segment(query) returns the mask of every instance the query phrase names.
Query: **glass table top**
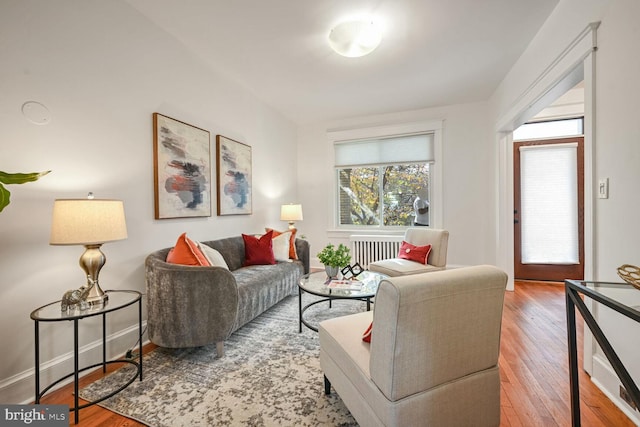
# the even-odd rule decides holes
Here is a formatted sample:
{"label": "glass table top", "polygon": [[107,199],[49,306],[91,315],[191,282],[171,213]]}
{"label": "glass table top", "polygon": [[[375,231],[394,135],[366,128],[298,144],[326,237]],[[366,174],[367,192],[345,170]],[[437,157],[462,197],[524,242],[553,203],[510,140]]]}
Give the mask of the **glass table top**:
{"label": "glass table top", "polygon": [[640,317],[640,290],[630,284],[622,282],[606,282],[592,281],[566,280],[565,282],[571,288],[576,289],[587,296],[593,296],[596,300],[604,299],[621,306],[633,312]]}
{"label": "glass table top", "polygon": [[324,271],[307,274],[302,277],[299,282],[300,288],[309,293],[320,296],[347,298],[367,298],[375,296],[379,285],[381,281],[387,278],[387,276],[379,273],[368,271],[364,271],[358,275],[353,289],[341,289],[339,283],[334,283],[337,287],[332,287],[332,281],[328,277]]}
{"label": "glass table top", "polygon": [[90,306],[88,309],[84,310],[75,309],[62,312],[61,307],[60,300],[45,305],[35,310],[31,314],[31,319],[41,321],[51,321],[70,320],[89,317],[105,313],[116,310],[125,306],[133,304],[141,298],[141,293],[137,291],[121,290],[109,290],[104,292],[108,295],[108,301],[103,305]]}

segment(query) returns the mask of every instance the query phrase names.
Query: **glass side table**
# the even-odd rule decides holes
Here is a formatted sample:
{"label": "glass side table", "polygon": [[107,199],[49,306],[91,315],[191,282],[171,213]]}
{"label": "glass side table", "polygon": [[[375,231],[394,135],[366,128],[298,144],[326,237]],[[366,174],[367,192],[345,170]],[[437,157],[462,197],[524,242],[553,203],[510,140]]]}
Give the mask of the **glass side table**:
{"label": "glass side table", "polygon": [[627,283],[592,282],[573,280],[565,280],[565,287],[567,318],[568,351],[570,374],[572,426],[581,426],[580,408],[578,366],[575,309],[579,310],[584,320],[615,372],[636,406],[640,408],[640,391],[624,365],[583,300],[580,295],[587,297],[610,308],[621,315],[640,323],[640,307],[627,305],[621,298],[625,291],[634,292],[640,292]]}
{"label": "glass side table", "polygon": [[[140,292],[129,290],[110,290],[105,292],[109,295],[108,302],[104,305],[93,306],[86,310],[71,310],[62,313],[59,300],[43,306],[33,311],[30,316],[35,326],[35,403],[39,404],[42,397],[55,385],[68,378],[73,376],[74,382],[74,406],[69,410],[74,412],[76,425],[79,421],[79,410],[98,403],[113,396],[126,388],[138,378],[142,381],[142,296]],[[40,322],[60,322],[62,321],[73,321],[74,327],[74,348],[73,353],[74,367],[73,372],[51,383],[41,391],[40,386],[40,343],[39,328]],[[139,356],[138,361],[125,359],[107,360],[106,355],[106,315],[133,305],[138,302],[138,310]],[[116,390],[96,400],[79,406],[78,386],[79,372],[102,366],[103,373],[106,373],[107,364],[128,363],[137,367],[135,374],[128,382]],[[94,316],[102,316],[102,362],[81,368],[79,366],[79,344],[78,335],[79,321]]]}

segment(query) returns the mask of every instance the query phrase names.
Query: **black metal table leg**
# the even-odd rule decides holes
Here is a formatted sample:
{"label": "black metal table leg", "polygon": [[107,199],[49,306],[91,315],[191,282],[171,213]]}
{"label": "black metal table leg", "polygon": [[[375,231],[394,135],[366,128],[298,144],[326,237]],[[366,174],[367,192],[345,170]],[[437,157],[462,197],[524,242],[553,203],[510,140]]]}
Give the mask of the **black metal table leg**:
{"label": "black metal table leg", "polygon": [[40,374],[39,351],[39,322],[36,320],[34,320],[35,328],[35,403],[39,405],[40,399]]}
{"label": "black metal table leg", "polygon": [[565,296],[566,300],[567,327],[568,341],[568,356],[570,379],[571,416],[572,426],[577,427],[581,426],[580,409],[578,369],[577,343],[576,332],[576,326],[575,305],[571,297],[571,289],[566,288]]}
{"label": "black metal table leg", "polygon": [[103,373],[106,373],[106,313],[105,313],[103,314],[102,315],[102,335],[103,343],[102,347],[103,365]]}
{"label": "black metal table leg", "polygon": [[78,319],[74,319],[74,414],[75,424],[78,424],[79,420],[79,389],[78,385],[79,381],[79,350],[78,327]]}
{"label": "black metal table leg", "polygon": [[299,333],[303,332],[302,331],[302,290],[299,286],[298,288],[299,294]]}
{"label": "black metal table leg", "polygon": [[143,336],[142,327],[142,299],[140,299],[138,303],[139,307],[138,306],[139,322],[139,380],[142,381],[143,377],[143,370],[142,366],[143,361],[142,342],[142,334]]}

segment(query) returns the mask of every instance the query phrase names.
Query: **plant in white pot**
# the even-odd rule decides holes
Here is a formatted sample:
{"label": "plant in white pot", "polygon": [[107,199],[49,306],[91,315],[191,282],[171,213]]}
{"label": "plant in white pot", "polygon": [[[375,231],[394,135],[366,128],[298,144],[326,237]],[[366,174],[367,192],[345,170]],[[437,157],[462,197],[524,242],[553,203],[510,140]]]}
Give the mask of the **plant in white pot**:
{"label": "plant in white pot", "polygon": [[332,244],[328,244],[322,251],[317,254],[318,259],[325,265],[325,270],[328,276],[331,278],[337,277],[339,270],[349,264],[351,260],[350,249],[343,244],[339,244],[337,248]]}

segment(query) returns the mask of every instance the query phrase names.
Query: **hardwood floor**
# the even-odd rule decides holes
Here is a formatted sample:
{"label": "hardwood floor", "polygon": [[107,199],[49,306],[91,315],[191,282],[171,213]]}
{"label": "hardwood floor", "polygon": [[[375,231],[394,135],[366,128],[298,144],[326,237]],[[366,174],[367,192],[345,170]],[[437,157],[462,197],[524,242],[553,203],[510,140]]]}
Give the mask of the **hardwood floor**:
{"label": "hardwood floor", "polygon": [[[553,284],[541,282],[516,282],[516,292],[506,292],[503,318],[500,362],[501,382],[501,426],[567,426],[571,425],[570,408],[564,288],[562,284]],[[605,395],[591,383],[587,374],[581,371],[580,387],[582,426],[630,426],[634,425]],[[129,427],[142,425],[97,406],[93,406],[80,411],[80,426],[92,427],[103,426]],[[67,386],[47,396],[43,403],[60,403],[73,404],[72,386]],[[578,313],[577,318],[579,327],[578,342],[580,365],[582,367],[582,320]],[[102,376],[100,372],[85,377],[81,383],[87,384]],[[145,347],[145,351],[151,351],[152,347]]]}
{"label": "hardwood floor", "polygon": [[[501,376],[501,426],[571,426],[569,378],[564,285],[541,282],[516,282],[516,292],[506,292],[502,327],[501,352],[499,361]],[[583,426],[630,426],[634,425],[590,380],[588,375],[580,369],[581,420]],[[579,312],[576,316],[578,325],[578,348],[579,366],[582,367],[582,355],[583,323]]]}

